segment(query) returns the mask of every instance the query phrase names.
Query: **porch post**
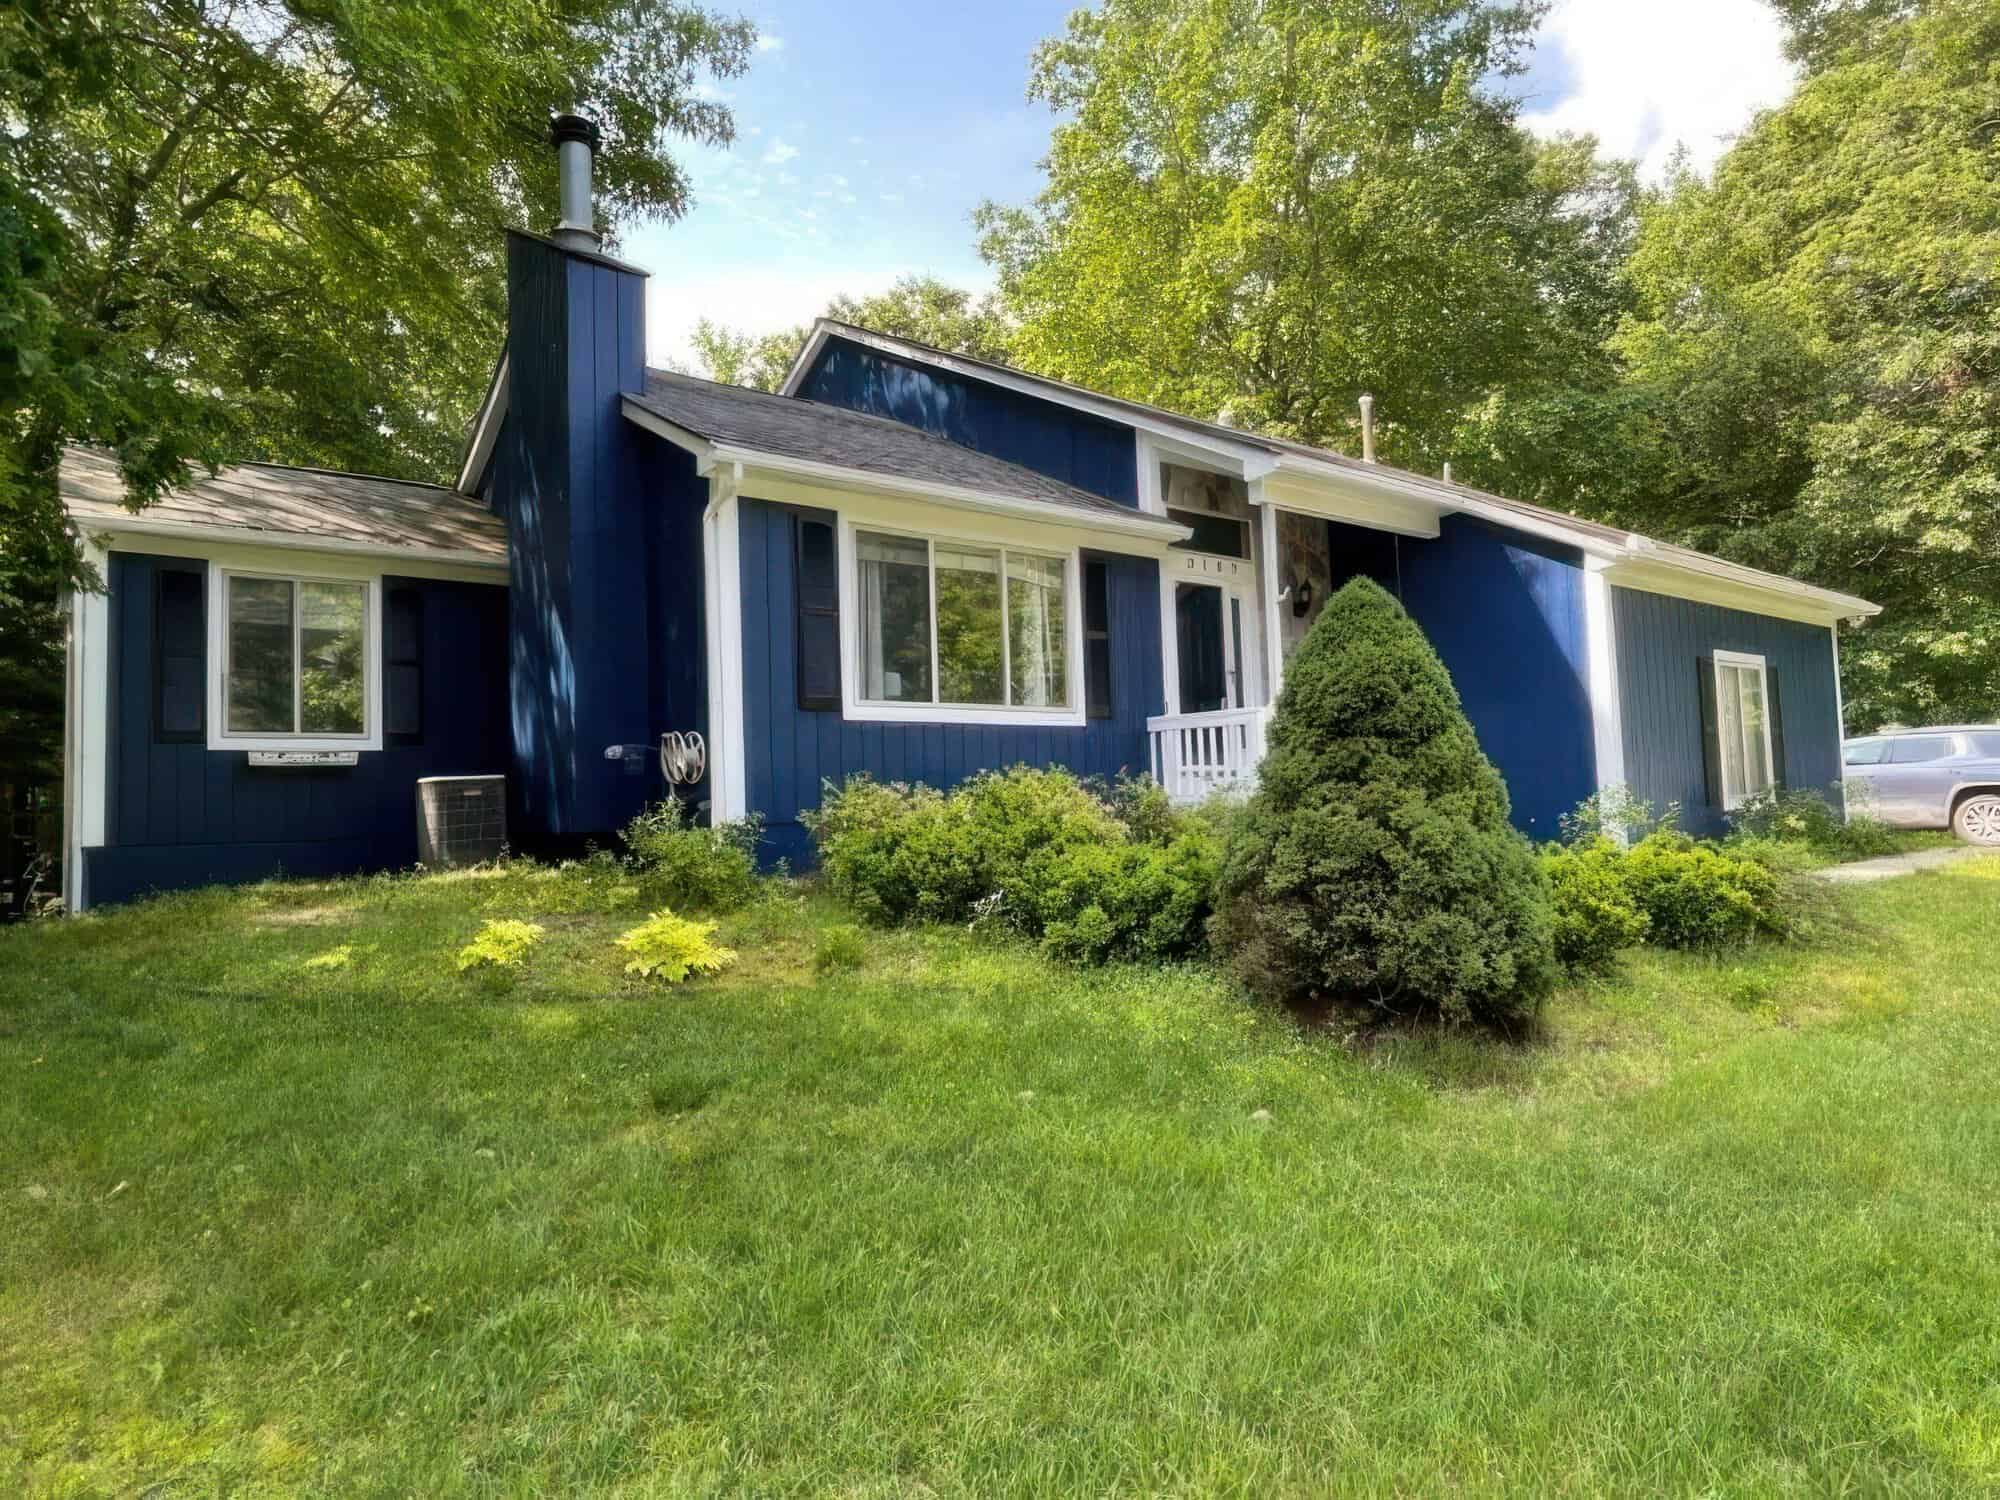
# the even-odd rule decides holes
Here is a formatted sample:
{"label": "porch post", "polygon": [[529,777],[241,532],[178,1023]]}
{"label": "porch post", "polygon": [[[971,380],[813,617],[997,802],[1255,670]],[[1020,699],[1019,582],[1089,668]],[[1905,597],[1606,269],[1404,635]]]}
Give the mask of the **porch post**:
{"label": "porch post", "polygon": [[1264,616],[1263,642],[1266,665],[1266,707],[1274,706],[1282,686],[1283,656],[1279,594],[1277,508],[1264,499],[1261,479],[1248,484],[1250,501],[1259,511],[1259,573]]}
{"label": "porch post", "polygon": [[1161,633],[1161,655],[1163,675],[1164,713],[1169,716],[1180,714],[1178,646],[1176,599],[1177,580],[1174,570],[1174,553],[1164,551],[1159,558]]}

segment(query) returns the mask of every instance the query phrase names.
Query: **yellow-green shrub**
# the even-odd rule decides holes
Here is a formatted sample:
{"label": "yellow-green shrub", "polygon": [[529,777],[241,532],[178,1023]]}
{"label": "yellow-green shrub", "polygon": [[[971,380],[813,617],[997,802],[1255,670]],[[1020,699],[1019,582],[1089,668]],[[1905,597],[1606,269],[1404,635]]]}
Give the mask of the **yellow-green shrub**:
{"label": "yellow-green shrub", "polygon": [[712,941],[718,924],[713,921],[693,921],[663,909],[652,914],[647,921],[621,935],[615,943],[633,956],[625,966],[627,972],[677,985],[692,975],[711,975],[736,962],[737,952]]}
{"label": "yellow-green shrub", "polygon": [[457,968],[461,972],[480,967],[519,968],[528,953],[544,937],[544,930],[539,924],[513,919],[494,919],[486,922],[472,941],[458,953]]}
{"label": "yellow-green shrub", "polygon": [[1610,969],[1619,951],[1643,942],[1651,923],[1635,901],[1624,877],[1625,852],[1607,837],[1595,836],[1573,845],[1552,845],[1541,851],[1540,860],[1551,889],[1553,936],[1557,958],[1570,973],[1601,973]]}

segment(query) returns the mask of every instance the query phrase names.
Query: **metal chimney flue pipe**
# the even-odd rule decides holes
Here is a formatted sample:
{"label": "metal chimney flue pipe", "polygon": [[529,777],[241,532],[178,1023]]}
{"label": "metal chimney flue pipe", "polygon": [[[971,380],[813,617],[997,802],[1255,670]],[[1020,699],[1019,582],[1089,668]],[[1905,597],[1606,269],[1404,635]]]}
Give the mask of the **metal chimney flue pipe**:
{"label": "metal chimney flue pipe", "polygon": [[1370,394],[1363,394],[1360,398],[1363,461],[1371,464],[1376,462],[1374,419],[1374,397]]}
{"label": "metal chimney flue pipe", "polygon": [[595,122],[574,113],[554,117],[549,128],[558,156],[559,218],[552,237],[569,248],[593,251],[600,249],[601,239],[595,228],[592,177],[593,157],[601,141],[601,132]]}

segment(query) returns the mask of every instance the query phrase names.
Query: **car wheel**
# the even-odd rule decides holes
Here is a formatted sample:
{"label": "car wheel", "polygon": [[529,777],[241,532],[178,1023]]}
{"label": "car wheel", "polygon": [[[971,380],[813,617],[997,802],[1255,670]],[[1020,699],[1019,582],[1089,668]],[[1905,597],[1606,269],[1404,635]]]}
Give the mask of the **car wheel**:
{"label": "car wheel", "polygon": [[1959,839],[1977,845],[2000,846],[2000,794],[1982,793],[1965,798],[1954,810],[1952,826]]}

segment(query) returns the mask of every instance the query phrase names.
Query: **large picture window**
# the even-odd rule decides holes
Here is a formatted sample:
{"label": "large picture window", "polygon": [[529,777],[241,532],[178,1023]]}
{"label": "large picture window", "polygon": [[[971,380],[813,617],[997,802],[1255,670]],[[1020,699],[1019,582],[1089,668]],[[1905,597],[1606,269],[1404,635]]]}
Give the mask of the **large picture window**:
{"label": "large picture window", "polygon": [[1760,656],[1718,652],[1715,657],[1717,723],[1724,809],[1734,809],[1748,799],[1771,789],[1774,783],[1771,725],[1765,660]]}
{"label": "large picture window", "polygon": [[994,544],[926,538],[859,530],[854,533],[859,701],[864,704],[1057,712],[1071,712],[1072,569],[1068,558]]}
{"label": "large picture window", "polygon": [[222,739],[252,746],[269,742],[304,746],[322,742],[359,748],[374,740],[373,665],[377,627],[372,584],[369,580],[304,578],[223,571],[219,575],[219,719]]}

